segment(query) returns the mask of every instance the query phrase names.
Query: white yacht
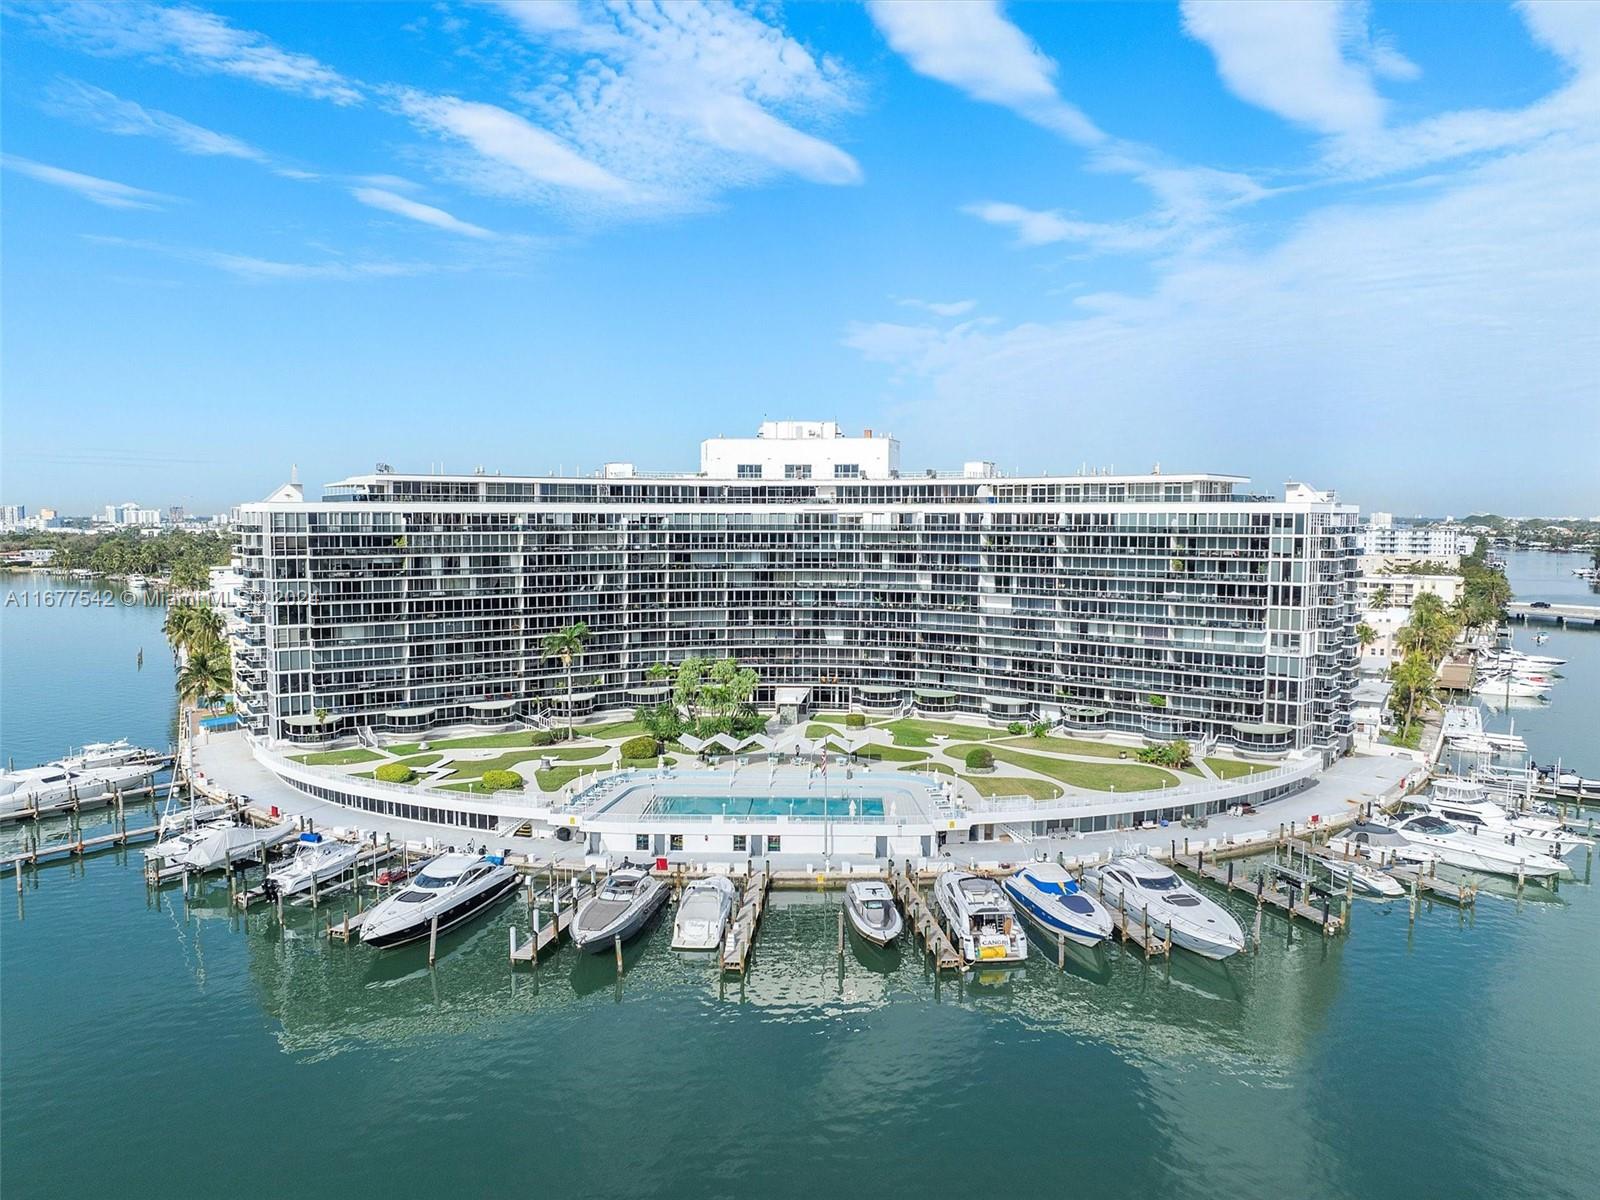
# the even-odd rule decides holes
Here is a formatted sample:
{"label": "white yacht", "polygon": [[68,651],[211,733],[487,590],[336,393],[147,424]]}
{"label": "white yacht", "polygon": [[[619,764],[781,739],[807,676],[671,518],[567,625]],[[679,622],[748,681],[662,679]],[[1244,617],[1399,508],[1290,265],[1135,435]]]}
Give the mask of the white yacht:
{"label": "white yacht", "polygon": [[855,881],[847,885],[845,897],[845,913],[851,927],[860,937],[874,945],[884,947],[897,938],[902,931],[903,921],[891,891],[885,884],[875,881]]}
{"label": "white yacht", "polygon": [[1441,863],[1470,871],[1529,878],[1550,878],[1566,872],[1567,868],[1562,861],[1529,847],[1511,845],[1491,838],[1476,836],[1429,811],[1402,818],[1394,827],[1395,831],[1414,845],[1432,851]]}
{"label": "white yacht", "polygon": [[1405,895],[1405,888],[1398,880],[1358,858],[1341,858],[1330,854],[1312,856],[1327,870],[1334,881],[1339,884],[1347,884],[1356,894],[1389,898],[1399,897]]}
{"label": "white yacht", "polygon": [[1052,938],[1059,934],[1080,945],[1092,946],[1109,937],[1113,930],[1112,918],[1102,905],[1082,891],[1070,872],[1058,865],[1046,863],[1027,866],[1004,881],[1003,887],[1025,917],[1046,935]]}
{"label": "white yacht", "polygon": [[77,753],[38,767],[0,773],[0,822],[83,808],[98,807],[113,803],[119,791],[148,787],[166,762],[164,755],[125,743],[95,743]]}
{"label": "white yacht", "polygon": [[337,880],[355,865],[360,855],[361,845],[326,839],[320,832],[301,833],[293,855],[284,863],[269,873],[266,882],[267,892],[287,899],[300,893],[312,891],[313,880],[319,888]]}
{"label": "white yacht", "polygon": [[438,932],[445,933],[487,910],[517,888],[517,875],[502,857],[447,852],[427,862],[393,894],[376,904],[362,920],[360,931],[363,942],[378,948],[386,948],[429,937],[436,918]]}
{"label": "white yacht", "polygon": [[1165,938],[1170,933],[1173,944],[1210,959],[1223,959],[1242,951],[1245,944],[1243,930],[1229,912],[1184,883],[1171,869],[1146,856],[1126,856],[1085,872],[1098,880],[1102,903],[1110,910],[1124,909],[1130,926],[1142,923],[1147,912],[1153,935]]}
{"label": "white yacht", "polygon": [[997,882],[986,877],[951,870],[939,876],[934,886],[935,900],[944,917],[948,932],[967,961],[987,966],[1025,961],[1029,949],[1026,935],[1006,894]]}
{"label": "white yacht", "polygon": [[689,883],[683,890],[675,917],[671,945],[674,950],[701,951],[715,949],[721,944],[729,918],[738,899],[738,888],[731,879],[720,874]]}
{"label": "white yacht", "polygon": [[582,902],[574,915],[569,934],[575,946],[589,953],[610,952],[618,938],[625,942],[636,935],[667,900],[669,892],[667,883],[653,876],[648,869],[626,864],[610,873],[594,894]]}
{"label": "white yacht", "polygon": [[1427,799],[1419,801],[1427,810],[1478,837],[1493,838],[1512,845],[1526,845],[1560,859],[1578,849],[1594,848],[1593,838],[1563,830],[1558,819],[1541,815],[1508,814],[1506,810],[1489,798],[1482,784],[1474,781],[1449,777],[1435,779]]}
{"label": "white yacht", "polygon": [[221,869],[236,861],[261,853],[294,837],[298,828],[294,821],[285,821],[273,826],[263,828],[220,821],[199,828],[191,835],[184,835],[189,840],[185,849],[171,861],[170,865],[182,866],[201,872]]}
{"label": "white yacht", "polygon": [[1490,672],[1478,674],[1471,689],[1474,693],[1494,697],[1527,698],[1542,697],[1549,689],[1549,684],[1541,676],[1536,679],[1514,675],[1509,672]]}

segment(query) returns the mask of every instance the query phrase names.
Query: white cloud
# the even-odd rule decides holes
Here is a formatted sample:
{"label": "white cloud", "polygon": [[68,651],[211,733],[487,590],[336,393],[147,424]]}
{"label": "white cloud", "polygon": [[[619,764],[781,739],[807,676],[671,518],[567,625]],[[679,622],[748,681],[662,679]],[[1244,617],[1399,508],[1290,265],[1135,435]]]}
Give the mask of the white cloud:
{"label": "white cloud", "polygon": [[832,186],[859,182],[862,170],[851,155],[802,125],[822,123],[851,106],[851,82],[840,65],[819,57],[755,12],[729,4],[608,5],[586,0],[562,4],[503,4],[498,7],[549,59],[543,83],[521,97],[540,120],[579,152],[632,185],[634,204],[656,211],[702,207],[723,190],[758,184],[782,174]]}
{"label": "white cloud", "polygon": [[949,302],[936,302],[913,298],[899,300],[900,305],[918,309],[940,317],[951,318],[965,315],[976,309],[978,301],[971,299]]}
{"label": "white cloud", "polygon": [[1001,105],[1080,144],[1095,145],[1106,137],[1083,113],[1060,96],[1054,82],[1057,66],[1016,26],[1006,19],[994,0],[944,0],[938,3],[914,3],[897,0],[871,0],[867,7],[872,19],[889,43],[919,73],[952,85],[978,100]]}
{"label": "white cloud", "polygon": [[1518,9],[1526,25],[1541,44],[1580,71],[1590,73],[1600,70],[1600,5],[1591,0],[1519,0]]}
{"label": "white cloud", "polygon": [[507,110],[494,105],[429,94],[410,89],[398,89],[394,94],[397,106],[421,128],[464,142],[479,157],[468,162],[466,178],[487,190],[507,195],[548,194],[549,189],[567,189],[620,197],[630,189],[626,182],[581,155],[548,131]]}
{"label": "white cloud", "polygon": [[[1169,261],[1146,294],[1104,293],[1079,298],[1063,316],[993,327],[881,322],[852,325],[845,340],[869,359],[889,365],[924,428],[938,431],[942,449],[970,455],[973,445],[1035,465],[1039,442],[1067,438],[1093,459],[1107,461],[1137,428],[1151,456],[1186,467],[1255,470],[1305,472],[1348,493],[1393,494],[1396,459],[1386,448],[1436,440],[1443,413],[1457,429],[1494,428],[1514,411],[1518,422],[1560,428],[1570,445],[1600,443],[1600,296],[1593,265],[1600,260],[1600,136],[1592,125],[1464,170],[1440,186],[1392,192],[1313,212],[1267,249],[1249,253],[1226,249]],[[1571,489],[1574,476],[1505,454],[1494,438],[1453,441],[1448,472],[1428,485],[1485,488],[1510,477],[1551,478],[1551,492]],[[1283,445],[1297,446],[1295,462],[1282,460]]]}
{"label": "white cloud", "polygon": [[370,187],[356,187],[351,189],[352,196],[362,204],[450,232],[479,239],[494,237],[492,232],[482,227],[461,220],[444,210],[383,189]]}
{"label": "white cloud", "polygon": [[204,128],[172,114],[147,108],[134,101],[121,98],[106,90],[80,81],[61,79],[46,92],[45,106],[48,111],[120,136],[145,136],[164,140],[188,155],[230,157],[265,164],[270,164],[270,156],[240,139]]}
{"label": "white cloud", "polygon": [[1245,3],[1234,0],[1182,0],[1181,11],[1184,31],[1210,48],[1225,86],[1242,100],[1326,134],[1363,133],[1383,125],[1385,106],[1372,78],[1375,72],[1390,78],[1413,78],[1417,69],[1386,43],[1374,41],[1367,32],[1366,5],[1345,0],[1297,0],[1293,3]]}
{"label": "white cloud", "polygon": [[0,165],[41,182],[69,190],[96,204],[106,207],[124,209],[156,209],[171,201],[171,197],[120,183],[37,162],[29,159],[7,154],[0,158]]}
{"label": "white cloud", "polygon": [[134,57],[198,71],[242,78],[277,89],[343,105],[358,103],[362,97],[357,85],[313,57],[280,49],[262,34],[235,28],[219,15],[186,5],[166,6],[128,1],[117,3],[69,2],[16,10],[15,15],[61,40],[91,53],[108,56]]}
{"label": "white cloud", "polygon": [[220,271],[254,282],[291,281],[353,281],[409,277],[457,269],[466,265],[347,256],[328,253],[316,262],[272,259],[254,255],[174,245],[153,241],[101,235],[84,235],[84,239],[95,244],[150,253]]}
{"label": "white cloud", "polygon": [[1031,210],[1012,203],[991,201],[967,206],[962,210],[986,222],[1012,229],[1020,246],[1037,246],[1068,242],[1078,243],[1109,251],[1142,251],[1156,249],[1169,236],[1166,229],[1153,226],[1142,227],[1129,223],[1088,222],[1069,218],[1056,211]]}

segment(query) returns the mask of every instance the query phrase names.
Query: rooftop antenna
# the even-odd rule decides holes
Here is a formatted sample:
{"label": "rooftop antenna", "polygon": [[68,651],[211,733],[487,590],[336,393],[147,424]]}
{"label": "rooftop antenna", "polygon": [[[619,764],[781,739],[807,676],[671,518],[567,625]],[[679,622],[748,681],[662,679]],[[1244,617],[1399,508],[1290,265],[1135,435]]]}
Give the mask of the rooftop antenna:
{"label": "rooftop antenna", "polygon": [[297,464],[292,464],[291,471],[291,484],[298,484],[299,482]]}

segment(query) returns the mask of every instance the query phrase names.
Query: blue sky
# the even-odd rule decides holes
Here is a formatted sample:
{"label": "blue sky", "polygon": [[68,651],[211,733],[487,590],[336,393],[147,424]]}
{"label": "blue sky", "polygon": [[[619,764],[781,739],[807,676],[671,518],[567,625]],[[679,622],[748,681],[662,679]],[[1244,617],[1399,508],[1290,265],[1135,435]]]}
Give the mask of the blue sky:
{"label": "blue sky", "polygon": [[1189,469],[1247,473],[1265,488],[1302,478],[1375,509],[1593,515],[1600,510],[1600,7],[1592,4],[1013,4],[610,5],[606,4],[3,5],[3,499],[78,511],[126,497],[208,511],[267,493],[296,464],[312,485],[389,462],[399,469],[588,470],[611,458],[658,470],[693,467],[701,436],[748,433],[762,417],[821,417],[897,433],[908,467],[991,457],[1013,471]]}

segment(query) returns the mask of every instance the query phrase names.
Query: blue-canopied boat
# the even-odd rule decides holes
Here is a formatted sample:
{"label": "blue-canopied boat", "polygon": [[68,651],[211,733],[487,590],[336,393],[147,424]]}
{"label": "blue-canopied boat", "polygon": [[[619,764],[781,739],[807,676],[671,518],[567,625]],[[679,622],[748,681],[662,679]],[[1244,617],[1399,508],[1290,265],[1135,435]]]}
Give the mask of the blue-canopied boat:
{"label": "blue-canopied boat", "polygon": [[1029,922],[1052,939],[1059,934],[1080,945],[1093,946],[1110,935],[1113,928],[1112,918],[1103,906],[1082,891],[1077,882],[1066,869],[1057,865],[1041,863],[1026,867],[1004,880],[1003,886],[1018,909]]}

